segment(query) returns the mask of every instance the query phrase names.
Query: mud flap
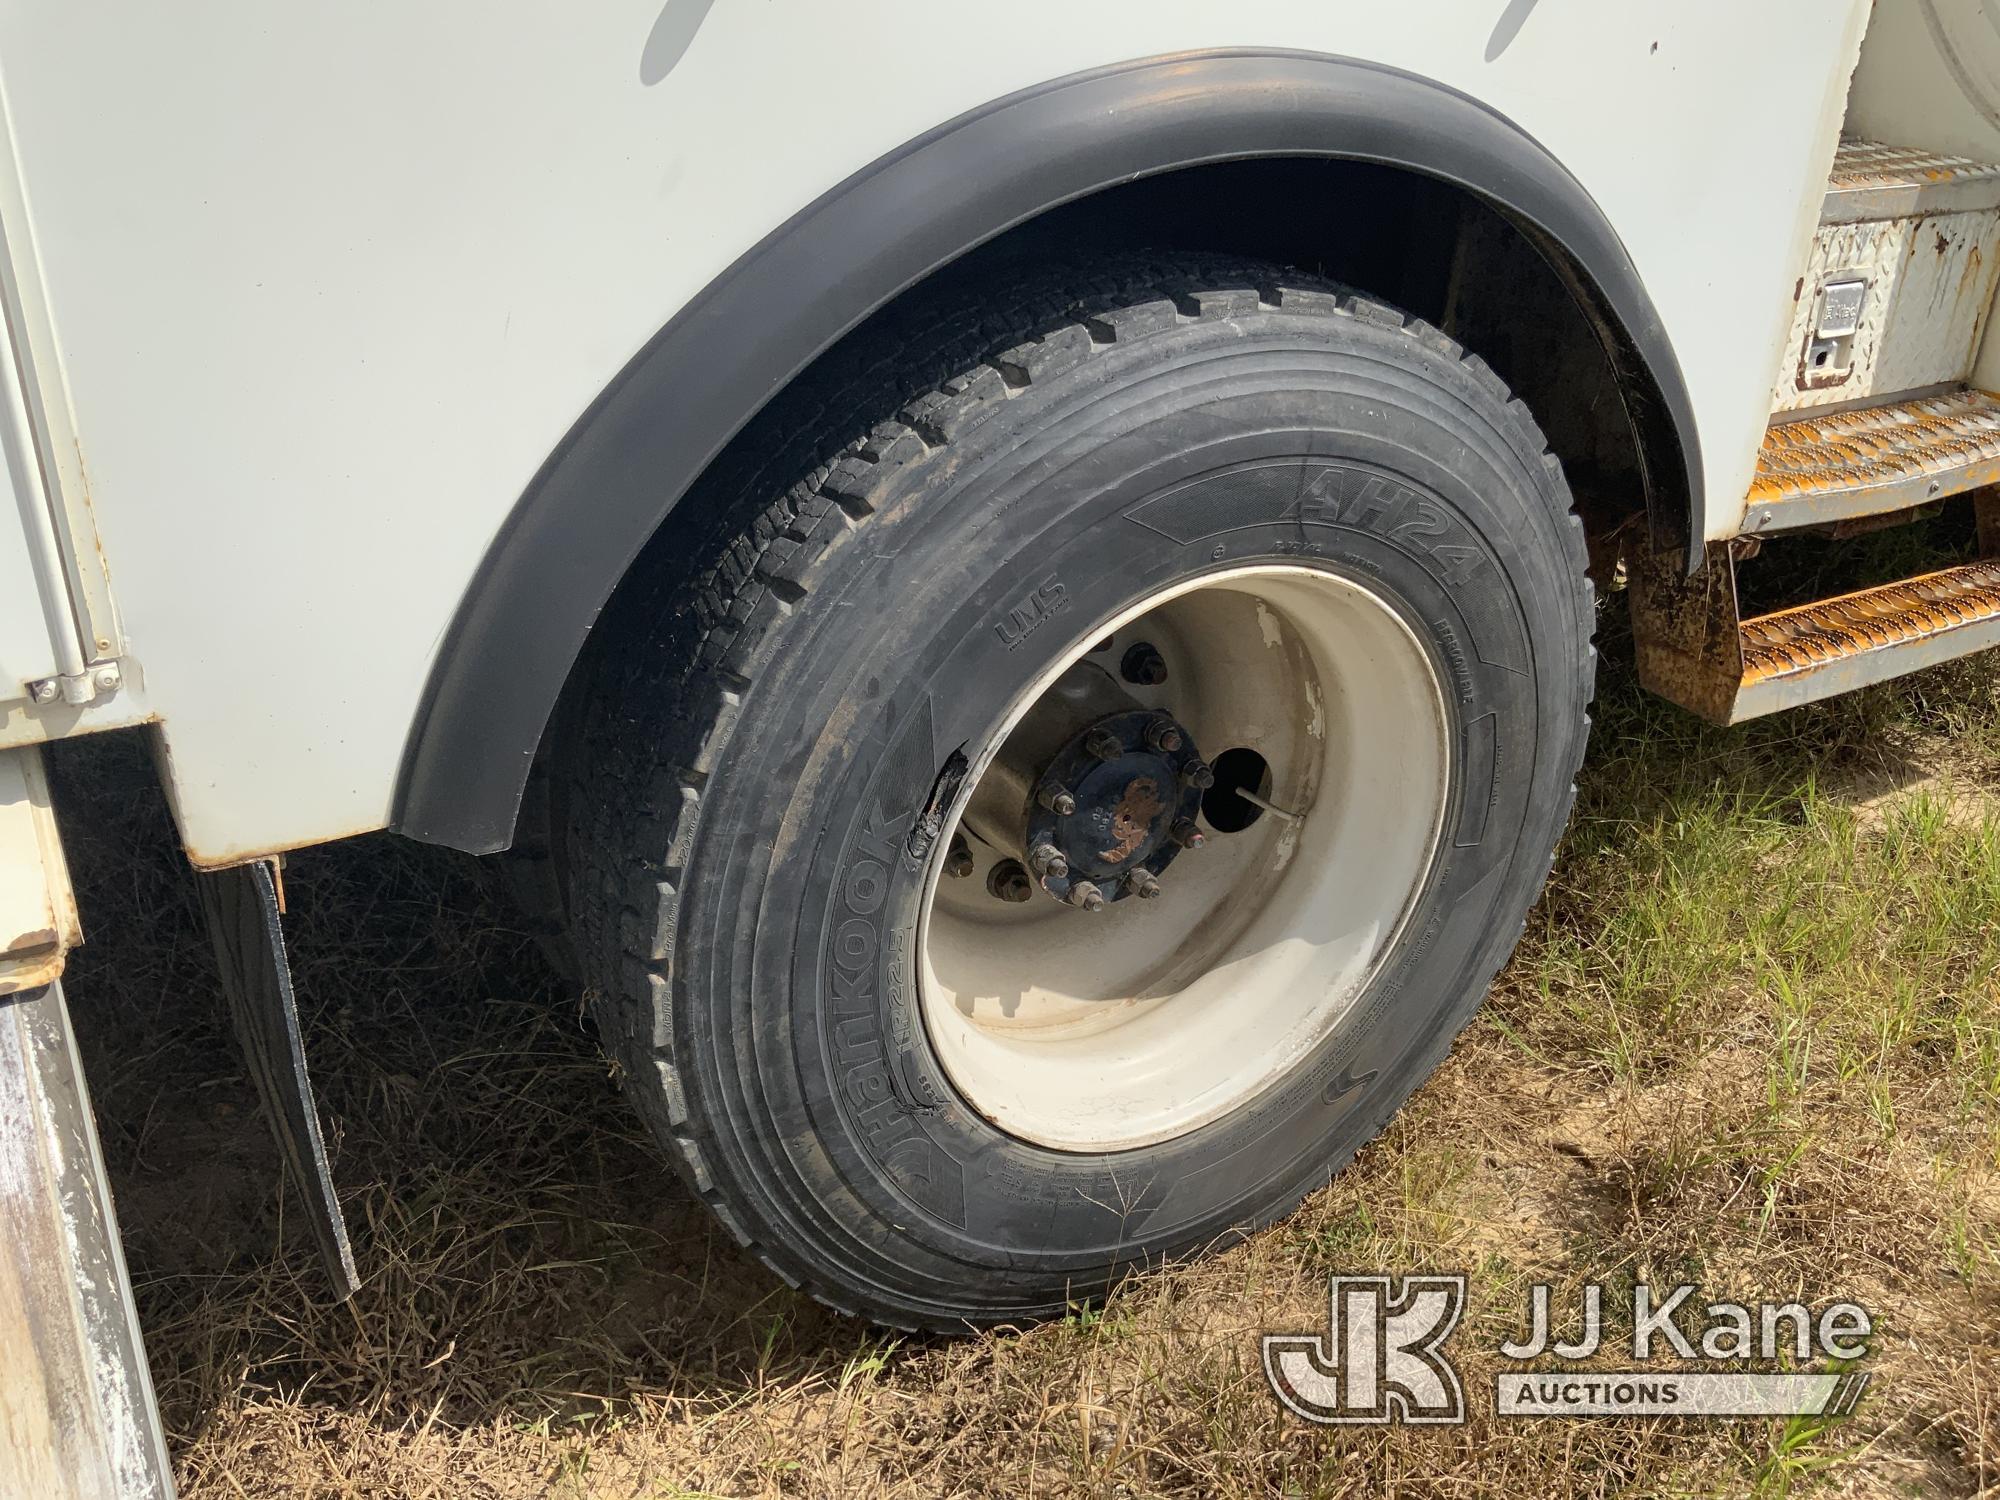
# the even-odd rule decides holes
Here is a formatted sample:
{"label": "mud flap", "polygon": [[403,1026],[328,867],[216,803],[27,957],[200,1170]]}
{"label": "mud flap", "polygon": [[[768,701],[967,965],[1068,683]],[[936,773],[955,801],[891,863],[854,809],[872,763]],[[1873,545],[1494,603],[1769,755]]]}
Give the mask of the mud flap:
{"label": "mud flap", "polygon": [[200,896],[242,1050],[294,1186],[305,1205],[337,1301],[351,1297],[360,1284],[344,1219],[333,1185],[306,1064],[282,928],[274,867],[266,860],[199,875]]}

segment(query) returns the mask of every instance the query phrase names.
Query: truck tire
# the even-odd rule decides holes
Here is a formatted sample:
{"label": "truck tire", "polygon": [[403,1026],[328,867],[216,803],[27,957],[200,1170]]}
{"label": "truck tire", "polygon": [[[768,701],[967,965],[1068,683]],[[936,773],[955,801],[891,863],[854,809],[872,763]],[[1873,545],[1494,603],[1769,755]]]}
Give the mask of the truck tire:
{"label": "truck tire", "polygon": [[898,312],[827,360],[721,461],[608,611],[564,773],[569,907],[603,1039],[632,1098],[698,1195],[778,1274],[836,1307],[901,1327],[950,1328],[1051,1315],[1141,1267],[1283,1214],[1346,1163],[1441,1060],[1517,940],[1570,809],[1594,677],[1593,604],[1580,525],[1535,421],[1490,369],[1431,326],[1345,289],[1271,265],[1158,255],[1079,272],[1044,269]]}

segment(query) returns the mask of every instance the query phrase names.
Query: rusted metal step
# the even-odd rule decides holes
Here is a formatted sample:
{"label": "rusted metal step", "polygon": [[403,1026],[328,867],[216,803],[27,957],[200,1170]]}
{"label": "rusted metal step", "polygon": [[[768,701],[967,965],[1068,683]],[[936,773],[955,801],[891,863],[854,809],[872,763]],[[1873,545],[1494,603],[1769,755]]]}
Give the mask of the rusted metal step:
{"label": "rusted metal step", "polygon": [[1776,423],[1767,430],[1750,490],[1743,534],[1758,535],[1840,523],[1897,512],[2000,482],[2000,394],[1966,389]]}
{"label": "rusted metal step", "polygon": [[[1703,567],[1684,577],[1681,557],[1642,548],[1627,559],[1638,671],[1644,686],[1716,723],[1734,723],[1837,694],[2000,644],[2000,394],[1969,386],[2000,279],[2000,165],[1850,139],[1840,145],[1804,276],[1791,289],[1792,327],[1738,535],[1707,544]],[[1838,538],[1927,516],[1962,494],[1972,496],[1981,561],[1745,619],[1741,613],[1735,569],[1770,537],[1807,531]]]}
{"label": "rusted metal step", "polygon": [[1740,628],[1743,664],[1739,701],[1752,695],[1760,706],[1736,716],[1749,717],[1883,680],[2000,644],[2000,563],[1986,560],[1746,620]]}
{"label": "rusted metal step", "polygon": [[1643,686],[1713,722],[1730,724],[1811,702],[2000,645],[2000,561],[1984,560],[1743,620],[1737,618],[1734,566],[1728,547],[1717,547],[1703,572],[1682,580],[1664,558],[1634,569],[1631,588],[1639,675]]}

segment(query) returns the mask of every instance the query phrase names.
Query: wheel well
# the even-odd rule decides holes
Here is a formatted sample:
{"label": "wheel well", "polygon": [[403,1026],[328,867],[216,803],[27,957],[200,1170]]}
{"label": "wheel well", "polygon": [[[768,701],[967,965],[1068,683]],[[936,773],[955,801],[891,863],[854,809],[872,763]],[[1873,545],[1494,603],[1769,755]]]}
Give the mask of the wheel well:
{"label": "wheel well", "polygon": [[[703,500],[740,493],[746,484],[791,482],[766,473],[768,455],[819,408],[816,392],[866,380],[890,393],[899,382],[916,392],[950,372],[881,368],[882,348],[900,345],[894,325],[941,301],[976,308],[986,288],[1021,268],[1067,263],[1083,278],[1091,266],[1142,252],[1192,252],[1292,266],[1351,285],[1424,318],[1486,361],[1533,413],[1564,469],[1597,558],[1599,546],[1646,511],[1645,459],[1612,358],[1556,262],[1519,226],[1468,190],[1410,171],[1354,161],[1280,158],[1208,164],[1132,181],[1048,211],[963,255],[893,298],[788,381],[705,469],[613,593],[642,586],[656,592],[717,520]],[[608,604],[594,631],[618,616]]]}
{"label": "wheel well", "polygon": [[[971,253],[953,269],[960,276],[1016,258],[1080,258],[1144,248],[1211,251],[1266,259],[1323,274],[1379,296],[1425,319],[1486,360],[1534,414],[1564,469],[1592,542],[1593,559],[1617,531],[1646,512],[1647,464],[1641,425],[1630,408],[1647,400],[1621,373],[1622,358],[1586,305],[1579,277],[1557,249],[1468,189],[1412,171],[1362,162],[1317,158],[1278,158],[1210,164],[1144,178],[1050,211]],[[904,295],[924,296],[930,281]]]}
{"label": "wheel well", "polygon": [[[1619,531],[1646,514],[1643,453],[1605,345],[1557,266],[1523,229],[1467,190],[1416,173],[1364,163],[1319,159],[1267,159],[1205,165],[1130,182],[1047,212],[979,247],[901,293],[798,373],[704,470],[615,590],[570,674],[537,760],[543,760],[580,702],[580,685],[605,631],[616,631],[623,594],[643,592],[654,609],[677,587],[692,587],[707,531],[726,521],[707,500],[741,493],[745,475],[763,471],[769,454],[819,405],[813,391],[863,378],[922,389],[946,372],[902,369],[889,376],[876,367],[885,327],[942,298],[973,305],[980,287],[1018,266],[1065,262],[1078,266],[1142,251],[1191,251],[1266,261],[1308,270],[1374,294],[1434,324],[1487,361],[1533,413],[1563,467],[1586,529],[1594,570]],[[525,800],[514,847],[547,848],[551,832],[536,825],[549,810]]]}

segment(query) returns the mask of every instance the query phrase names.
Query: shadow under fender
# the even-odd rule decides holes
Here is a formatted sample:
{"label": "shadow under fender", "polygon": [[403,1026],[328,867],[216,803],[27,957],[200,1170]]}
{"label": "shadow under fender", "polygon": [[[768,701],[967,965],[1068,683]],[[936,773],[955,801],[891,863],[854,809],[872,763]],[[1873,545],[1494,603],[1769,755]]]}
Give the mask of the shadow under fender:
{"label": "shadow under fender", "polygon": [[1415,171],[1471,190],[1505,214],[1557,261],[1616,369],[1644,471],[1649,521],[1656,544],[1685,545],[1700,507],[1701,463],[1692,406],[1665,330],[1617,234],[1580,183],[1530,135],[1480,102],[1435,82],[1367,62],[1290,51],[1230,51],[1153,59],[1066,78],[1000,100],[948,123],[855,174],[773,232],[686,306],[610,384],[532,481],[488,551],[439,653],[406,749],[393,826],[409,836],[482,854],[508,847],[529,768],[556,699],[604,602],[688,487],[772,395],[868,315],[969,250],[1050,209],[1131,179],[1221,160],[1306,156],[1364,161]]}

